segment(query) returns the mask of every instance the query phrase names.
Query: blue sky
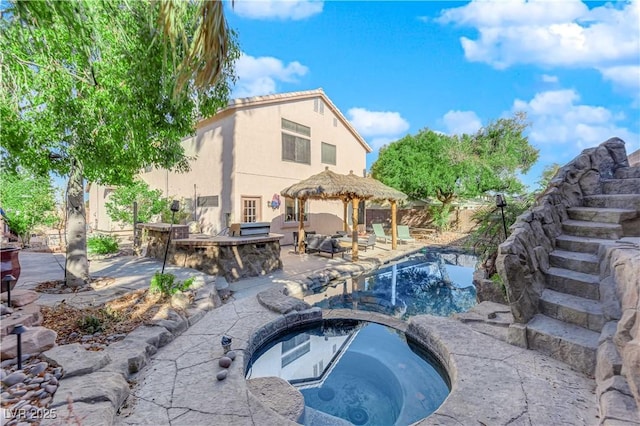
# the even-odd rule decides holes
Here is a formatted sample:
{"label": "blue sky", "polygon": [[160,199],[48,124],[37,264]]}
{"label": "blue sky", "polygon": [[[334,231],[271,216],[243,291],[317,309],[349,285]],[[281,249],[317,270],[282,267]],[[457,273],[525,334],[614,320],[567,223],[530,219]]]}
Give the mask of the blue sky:
{"label": "blue sky", "polygon": [[640,2],[585,2],[570,0],[537,2],[513,1],[455,2],[419,1],[403,2],[363,1],[235,0],[233,7],[227,1],[225,8],[228,24],[237,31],[242,55],[236,65],[238,80],[232,97],[242,97],[321,88],[375,150],[367,158],[368,168],[376,160],[379,147],[427,127],[450,134],[471,133],[492,120],[525,110],[531,125],[527,133],[531,144],[540,150],[540,160],[522,180],[533,188],[544,166],[554,162],[565,164],[586,148],[595,146],[615,135],[626,141],[628,154],[640,147]]}

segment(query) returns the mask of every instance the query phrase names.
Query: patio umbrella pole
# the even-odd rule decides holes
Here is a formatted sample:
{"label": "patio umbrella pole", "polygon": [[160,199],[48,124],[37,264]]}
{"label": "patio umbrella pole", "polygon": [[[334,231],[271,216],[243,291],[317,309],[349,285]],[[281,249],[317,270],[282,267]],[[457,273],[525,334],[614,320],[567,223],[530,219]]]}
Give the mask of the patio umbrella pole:
{"label": "patio umbrella pole", "polygon": [[395,200],[391,200],[391,210],[392,228],[391,232],[392,242],[392,250],[395,250],[397,247],[397,205]]}
{"label": "patio umbrella pole", "polygon": [[348,215],[348,202],[347,200],[343,200],[343,230],[344,232],[348,232],[348,219],[347,221]]}

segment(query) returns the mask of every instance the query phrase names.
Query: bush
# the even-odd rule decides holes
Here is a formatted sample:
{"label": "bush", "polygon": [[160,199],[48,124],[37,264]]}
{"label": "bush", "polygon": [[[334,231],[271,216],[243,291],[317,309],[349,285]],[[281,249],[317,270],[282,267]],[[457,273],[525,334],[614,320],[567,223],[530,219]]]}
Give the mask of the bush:
{"label": "bush", "polygon": [[96,235],[88,238],[87,245],[89,253],[94,254],[102,254],[117,253],[119,249],[117,237],[109,235]]}
{"label": "bush", "polygon": [[103,332],[103,326],[102,321],[98,318],[92,315],[88,315],[79,320],[78,321],[78,326],[83,333],[89,334],[93,334],[97,332]]}
{"label": "bush", "polygon": [[432,225],[439,231],[446,231],[450,229],[450,225],[451,205],[443,205],[441,206],[432,206],[429,208],[429,212],[432,219]]}
{"label": "bush", "polygon": [[172,295],[180,291],[180,292],[188,290],[194,281],[193,277],[189,278],[183,282],[177,281],[175,275],[168,273],[164,273],[156,272],[151,281],[150,287],[150,291],[155,293],[159,292],[166,296]]}

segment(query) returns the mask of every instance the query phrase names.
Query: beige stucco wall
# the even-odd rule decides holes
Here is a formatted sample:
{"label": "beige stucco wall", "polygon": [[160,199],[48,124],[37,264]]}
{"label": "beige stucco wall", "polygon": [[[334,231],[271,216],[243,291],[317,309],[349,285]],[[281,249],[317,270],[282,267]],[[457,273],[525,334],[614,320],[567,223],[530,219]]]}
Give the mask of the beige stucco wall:
{"label": "beige stucco wall", "polygon": [[[242,103],[200,123],[195,137],[186,139],[183,143],[187,155],[195,158],[190,164],[191,170],[183,175],[159,169],[141,173],[140,177],[153,188],[162,190],[164,195],[182,201],[203,196],[219,196],[219,207],[196,208],[197,219],[204,233],[214,235],[226,229],[228,215],[230,223],[241,221],[243,196],[259,197],[260,221],[271,223],[271,232],[285,234],[282,244],[292,244],[292,232],[297,229],[297,223],[284,223],[284,197],[278,210],[266,206],[272,197],[286,187],[321,171],[328,165],[332,171],[346,174],[352,171],[360,176],[366,166],[366,149],[329,101],[324,103],[324,114],[314,110],[314,98],[323,99],[320,94],[310,96],[307,91],[305,96],[284,96],[274,102]],[[311,128],[311,164],[302,164],[282,160],[282,138],[281,117]],[[342,229],[343,204],[339,201],[310,201],[309,206],[309,220],[305,229],[323,233],[332,233]],[[91,225],[106,231],[120,229],[118,225],[112,225],[104,209],[104,187],[92,185],[90,195],[90,210],[96,214],[90,220]],[[321,163],[321,142],[336,145],[336,166]]]}
{"label": "beige stucco wall", "polygon": [[[325,105],[323,114],[314,111],[314,99],[308,99],[295,102],[283,102],[279,104],[236,111],[236,149],[234,153],[236,160],[235,190],[233,202],[234,219],[238,221],[242,206],[241,201],[243,196],[251,196],[260,197],[261,221],[270,222],[272,232],[285,234],[282,244],[292,243],[292,232],[297,229],[297,224],[284,222],[284,197],[279,209],[268,208],[266,203],[283,189],[299,181],[324,170],[326,166],[338,173],[347,173],[351,170],[360,175],[366,166],[366,151],[329,106]],[[311,128],[311,165],[282,160],[282,140],[281,117]],[[322,233],[334,233],[342,228],[343,204],[339,201],[309,201],[309,222],[306,229]],[[322,164],[321,159],[321,142],[336,145],[336,165]]]}

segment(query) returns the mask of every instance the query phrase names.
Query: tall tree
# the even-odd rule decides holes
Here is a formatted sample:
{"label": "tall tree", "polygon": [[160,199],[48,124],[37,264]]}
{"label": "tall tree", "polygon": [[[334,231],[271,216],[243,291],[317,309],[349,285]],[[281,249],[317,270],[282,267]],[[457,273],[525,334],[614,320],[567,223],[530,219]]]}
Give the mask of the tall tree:
{"label": "tall tree", "polygon": [[525,189],[517,177],[517,172],[527,172],[537,159],[538,151],[530,145],[523,133],[527,126],[524,114],[519,113],[512,118],[495,120],[473,135],[450,136],[427,129],[421,131],[414,135],[409,135],[381,149],[377,160],[372,167],[372,176],[386,184],[402,191],[414,199],[437,198],[442,204],[443,210],[448,210],[449,206],[455,199],[474,197],[493,191],[517,193]]}
{"label": "tall tree", "polygon": [[[99,1],[58,2],[54,1],[11,2],[3,12],[0,21],[0,43],[2,80],[0,98],[1,144],[5,166],[14,167],[18,164],[42,174],[52,172],[68,177],[67,194],[67,251],[66,284],[74,287],[86,284],[89,278],[86,245],[86,218],[84,204],[84,181],[116,185],[130,183],[141,167],[152,166],[185,171],[189,165],[179,141],[193,133],[199,117],[210,115],[226,105],[234,76],[232,66],[239,53],[233,34],[225,26],[220,2],[130,1],[117,2]],[[212,45],[219,48],[214,59],[210,57]]]}
{"label": "tall tree", "polygon": [[31,233],[39,226],[53,226],[58,220],[54,198],[54,191],[49,177],[34,176],[23,171],[15,174],[2,170],[2,185],[0,185],[0,204],[6,215],[6,219],[11,230],[19,236],[23,246],[29,243]]}

